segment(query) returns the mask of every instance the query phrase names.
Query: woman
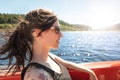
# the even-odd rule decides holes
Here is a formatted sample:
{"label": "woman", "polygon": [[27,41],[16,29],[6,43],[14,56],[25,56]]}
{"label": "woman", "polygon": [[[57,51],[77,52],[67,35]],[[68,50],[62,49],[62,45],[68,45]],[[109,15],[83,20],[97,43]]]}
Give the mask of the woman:
{"label": "woman", "polygon": [[[0,50],[0,54],[3,55],[5,54],[8,55],[4,57],[2,56],[1,59],[9,59],[9,64],[10,70],[8,71],[11,71],[11,69],[15,69],[13,70],[13,74],[18,71],[22,69],[23,69],[22,72],[21,76],[22,80],[71,80],[71,78],[66,68],[71,69],[75,69],[77,70],[86,72],[90,74],[90,76],[91,80],[97,80],[97,78],[93,71],[85,68],[74,63],[66,61],[50,53],[49,51],[51,48],[56,49],[58,48],[60,39],[63,36],[61,32],[60,33],[59,21],[55,14],[52,11],[44,9],[37,9],[39,10],[34,10],[30,12],[25,16],[25,20],[19,22],[16,29],[11,35],[8,41]],[[12,65],[14,66],[10,66],[12,63],[13,58],[15,58],[16,59],[14,64]],[[27,60],[29,64],[25,67],[26,62]]]}

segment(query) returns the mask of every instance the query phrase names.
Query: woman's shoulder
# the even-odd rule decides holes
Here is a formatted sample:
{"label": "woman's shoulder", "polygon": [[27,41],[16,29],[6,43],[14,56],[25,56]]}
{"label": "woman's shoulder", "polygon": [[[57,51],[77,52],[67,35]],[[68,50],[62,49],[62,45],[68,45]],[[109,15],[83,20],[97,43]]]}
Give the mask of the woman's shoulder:
{"label": "woman's shoulder", "polygon": [[53,80],[51,76],[43,69],[38,69],[32,66],[27,69],[29,70],[27,70],[25,75],[24,80]]}

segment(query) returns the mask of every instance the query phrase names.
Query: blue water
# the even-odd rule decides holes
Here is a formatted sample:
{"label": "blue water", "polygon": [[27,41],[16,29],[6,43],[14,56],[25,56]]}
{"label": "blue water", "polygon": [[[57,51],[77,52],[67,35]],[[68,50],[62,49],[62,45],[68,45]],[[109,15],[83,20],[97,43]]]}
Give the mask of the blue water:
{"label": "blue water", "polygon": [[[59,48],[58,50],[51,50],[51,52],[66,60],[78,63],[86,62],[90,62],[107,61],[116,60],[120,60],[120,32],[111,32],[113,31],[109,32],[94,31],[92,32],[86,31],[84,32],[63,32],[63,36],[64,35],[61,39],[60,43]],[[0,64],[5,64],[9,61],[0,61]],[[4,39],[2,38],[0,38],[0,43],[1,45],[4,41]]]}
{"label": "blue water", "polygon": [[59,47],[58,51],[54,52],[57,56],[58,55],[63,58],[67,60],[79,63],[82,62],[92,62],[105,61],[116,60],[120,60],[120,32],[63,32],[64,36],[61,41],[60,48]]}

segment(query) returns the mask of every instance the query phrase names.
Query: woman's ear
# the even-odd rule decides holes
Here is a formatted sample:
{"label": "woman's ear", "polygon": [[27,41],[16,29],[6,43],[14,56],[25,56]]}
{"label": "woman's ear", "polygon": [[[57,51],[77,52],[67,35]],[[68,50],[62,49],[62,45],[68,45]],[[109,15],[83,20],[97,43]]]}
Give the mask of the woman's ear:
{"label": "woman's ear", "polygon": [[38,36],[41,30],[37,29],[34,29],[32,34],[34,38],[35,37],[39,37]]}

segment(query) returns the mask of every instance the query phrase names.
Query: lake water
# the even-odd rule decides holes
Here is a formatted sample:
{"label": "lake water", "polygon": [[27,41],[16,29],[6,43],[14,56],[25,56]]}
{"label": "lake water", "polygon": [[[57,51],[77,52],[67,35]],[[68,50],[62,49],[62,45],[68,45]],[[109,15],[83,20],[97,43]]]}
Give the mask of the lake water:
{"label": "lake water", "polygon": [[[63,32],[63,36],[64,35],[61,39],[59,49],[57,50],[51,50],[51,52],[66,60],[78,63],[86,62],[90,62],[107,61],[116,60],[120,60],[120,32],[116,32],[112,31],[108,32],[95,31],[91,32],[93,31],[88,32],[90,31],[84,31],[82,32]],[[0,61],[1,66],[3,64],[5,64],[9,61]],[[1,45],[4,41],[4,39],[2,38],[0,38],[0,43]]]}

